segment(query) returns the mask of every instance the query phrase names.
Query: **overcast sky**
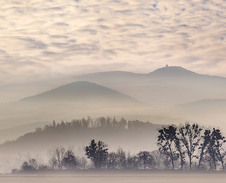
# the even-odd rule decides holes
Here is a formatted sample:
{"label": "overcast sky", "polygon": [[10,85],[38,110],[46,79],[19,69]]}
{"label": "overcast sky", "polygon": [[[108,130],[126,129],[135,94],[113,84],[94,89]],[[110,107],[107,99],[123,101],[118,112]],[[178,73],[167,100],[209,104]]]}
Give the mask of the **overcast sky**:
{"label": "overcast sky", "polygon": [[179,65],[196,72],[217,75],[226,76],[226,0],[22,0],[0,0],[0,83],[4,84],[16,82],[33,81],[63,75],[73,75],[98,71],[115,70],[122,70],[136,72],[145,73],[166,65]]}

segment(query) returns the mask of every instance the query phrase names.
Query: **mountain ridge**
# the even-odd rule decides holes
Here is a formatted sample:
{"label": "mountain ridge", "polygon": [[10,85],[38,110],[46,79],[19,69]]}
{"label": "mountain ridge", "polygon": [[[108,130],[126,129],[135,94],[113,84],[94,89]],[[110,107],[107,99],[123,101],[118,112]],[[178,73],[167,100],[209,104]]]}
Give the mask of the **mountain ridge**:
{"label": "mountain ridge", "polygon": [[149,73],[148,74],[148,75],[155,76],[184,76],[188,77],[192,76],[196,76],[201,75],[197,73],[186,69],[180,66],[170,66],[166,65],[166,66],[155,70]]}
{"label": "mountain ridge", "polygon": [[134,75],[143,77],[144,76],[148,76],[164,74],[164,72],[169,73],[175,71],[174,75],[175,74],[179,74],[190,73],[190,75],[203,76],[210,77],[214,77],[219,78],[226,79],[226,77],[222,76],[214,75],[205,74],[201,74],[185,68],[181,66],[170,66],[166,65],[165,67],[161,67],[154,70],[150,72],[146,73],[141,73],[126,71],[114,70],[116,71],[109,71],[97,72],[85,74],[80,75],[76,76],[75,77],[91,76],[109,74],[107,75],[122,74],[120,75],[124,74],[128,76],[130,75],[130,76]]}
{"label": "mountain ridge", "polygon": [[86,97],[86,99],[92,98],[96,98],[107,97],[105,98],[112,97],[116,99],[119,98],[126,100],[134,100],[135,103],[135,99],[112,89],[97,84],[92,82],[86,81],[74,81],[76,82],[69,83],[58,87],[39,94],[28,97],[22,98],[19,102],[39,100],[39,101],[48,100],[66,100],[81,99],[81,97]]}
{"label": "mountain ridge", "polygon": [[[22,124],[30,122],[60,120],[62,119],[69,120],[75,117],[88,116],[99,116],[103,115],[116,116],[124,116],[128,118],[132,117],[140,119],[145,119],[149,120],[153,116],[165,116],[171,118],[177,118],[189,120],[190,116],[182,116],[177,113],[167,113],[172,107],[192,101],[196,101],[204,99],[226,98],[226,78],[199,74],[177,66],[166,66],[166,67],[155,70],[153,74],[141,74],[119,71],[114,71],[85,75],[74,78],[72,82],[42,93],[25,98],[16,103],[13,111],[10,107],[6,110],[1,108],[0,113],[1,119],[6,125],[16,122]],[[179,77],[168,77],[168,73],[174,73],[175,69]],[[203,116],[202,111],[194,111],[200,113],[199,116]],[[163,73],[163,77],[157,77]],[[186,77],[180,77],[181,73]],[[77,91],[77,87],[83,89]],[[219,119],[221,122],[223,119]]]}
{"label": "mountain ridge", "polygon": [[91,74],[78,76],[75,80],[84,80],[94,82],[115,90],[130,96],[144,103],[155,106],[164,106],[166,105],[170,107],[191,101],[195,101],[204,98],[215,98],[217,97],[226,98],[226,78],[219,76],[215,76],[200,74],[191,71],[179,66],[168,66],[161,68],[157,69],[152,72],[144,74],[140,74],[128,72],[119,71],[115,72],[115,71],[95,73]]}

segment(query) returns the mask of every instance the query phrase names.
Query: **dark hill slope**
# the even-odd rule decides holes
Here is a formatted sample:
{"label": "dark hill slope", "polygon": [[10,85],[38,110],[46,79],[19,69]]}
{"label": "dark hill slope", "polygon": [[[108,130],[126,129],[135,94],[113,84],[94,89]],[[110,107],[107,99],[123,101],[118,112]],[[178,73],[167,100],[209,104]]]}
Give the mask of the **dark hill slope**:
{"label": "dark hill slope", "polygon": [[62,101],[62,100],[74,102],[88,100],[92,100],[111,101],[119,102],[123,101],[128,102],[136,102],[134,99],[116,91],[100,85],[86,81],[77,81],[51,90],[40,94],[22,99],[21,102],[43,102],[58,101]]}

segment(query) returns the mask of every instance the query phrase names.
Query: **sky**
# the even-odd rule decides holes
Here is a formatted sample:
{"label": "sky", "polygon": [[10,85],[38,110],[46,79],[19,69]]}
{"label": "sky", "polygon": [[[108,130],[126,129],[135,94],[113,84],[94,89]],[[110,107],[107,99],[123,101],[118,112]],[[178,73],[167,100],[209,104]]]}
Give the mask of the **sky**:
{"label": "sky", "polygon": [[145,73],[152,71],[167,64],[172,65],[178,65],[196,72],[214,75],[226,76],[226,0],[129,0],[18,0],[0,0],[0,88],[14,83],[39,82],[51,78],[57,78],[95,72],[113,70],[118,70]]}

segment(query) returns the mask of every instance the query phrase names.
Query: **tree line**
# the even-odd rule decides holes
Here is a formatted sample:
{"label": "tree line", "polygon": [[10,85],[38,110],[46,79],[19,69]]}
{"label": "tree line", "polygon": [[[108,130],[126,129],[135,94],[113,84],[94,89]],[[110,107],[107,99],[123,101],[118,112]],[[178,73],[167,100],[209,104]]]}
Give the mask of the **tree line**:
{"label": "tree line", "polygon": [[[13,172],[24,171],[28,172],[35,171],[43,171],[64,170],[75,170],[98,169],[105,169],[112,170],[119,169],[117,170],[128,169],[157,169],[157,165],[155,157],[158,153],[157,151],[150,152],[146,151],[141,151],[138,153],[133,155],[124,151],[122,148],[118,148],[115,152],[109,152],[108,145],[101,141],[96,141],[94,139],[84,148],[86,157],[77,157],[71,148],[66,148],[62,146],[55,147],[52,151],[51,156],[48,161],[48,164],[43,164],[38,162],[38,160],[34,158],[30,158],[22,163],[20,169],[14,169]],[[88,158],[90,161],[89,163]]]}
{"label": "tree line", "polygon": [[[154,151],[141,151],[136,154],[131,154],[125,151],[121,148],[114,152],[109,152],[108,145],[103,141],[92,139],[88,145],[84,149],[84,154],[86,157],[80,157],[76,156],[72,149],[59,146],[53,149],[47,165],[39,164],[36,159],[32,158],[22,163],[20,170],[23,171],[48,170],[74,170],[79,169],[81,170],[93,168],[98,169],[148,169],[152,170],[161,169],[179,169],[183,170],[202,169],[208,170],[212,169],[217,170],[224,170],[225,164],[225,157],[226,153],[224,149],[225,138],[219,129],[214,128],[208,129],[197,124],[191,124],[187,123],[182,125],[170,125],[161,127],[158,131],[157,141],[158,149]],[[107,128],[106,117],[101,124],[101,126],[96,126],[96,128]],[[51,128],[57,128],[57,124],[52,123]],[[80,128],[89,128],[89,125],[84,127],[80,125]],[[49,130],[51,126],[49,126],[42,130]],[[81,124],[81,121],[78,121],[74,124]],[[128,128],[128,122],[127,125],[123,125],[124,128]],[[116,128],[122,128],[118,123]],[[114,120],[111,120],[111,128]],[[61,128],[65,125],[60,124]],[[135,124],[139,124],[137,121]]]}
{"label": "tree line", "polygon": [[225,165],[224,159],[226,154],[224,148],[225,138],[219,129],[214,128],[210,130],[200,126],[197,124],[193,124],[185,123],[187,124],[177,126],[173,125],[167,126],[159,130],[158,140],[158,144],[160,153],[164,156],[167,165],[173,169],[178,168],[183,169],[187,167],[191,170],[192,168],[205,169],[224,169]]}
{"label": "tree line", "polygon": [[[0,146],[0,152],[9,152],[7,151],[13,152],[16,147],[17,151],[22,153],[26,151],[29,152],[38,152],[49,149],[49,148],[54,146],[61,145],[67,146],[74,145],[75,147],[79,147],[83,146],[88,143],[92,139],[99,139],[107,143],[112,149],[116,149],[119,147],[123,147],[128,150],[134,151],[137,149],[148,149],[151,142],[143,145],[139,142],[144,142],[148,139],[151,139],[153,144],[156,137],[156,129],[160,127],[160,125],[156,125],[149,122],[142,121],[138,120],[127,120],[123,118],[114,118],[106,117],[92,118],[88,117],[86,118],[78,119],[70,121],[64,121],[58,122],[54,121],[50,124],[46,125],[41,128],[37,128],[34,132],[30,132],[23,135],[14,140],[6,142]],[[131,139],[137,134],[139,134],[133,143],[132,143]],[[133,144],[137,144],[142,147],[133,146]],[[33,144],[34,139],[37,143]]]}
{"label": "tree line", "polygon": [[147,127],[151,127],[154,125],[153,124],[147,121],[148,122],[144,122],[139,120],[128,120],[128,121],[124,118],[122,117],[119,119],[107,117],[101,117],[94,119],[90,117],[86,117],[88,118],[76,119],[75,119],[69,122],[67,121],[62,121],[58,123],[57,124],[55,120],[49,125],[45,125],[45,127],[43,128],[36,128],[36,133],[45,132],[45,131],[49,132],[53,130],[59,130],[70,129],[74,130],[91,129],[95,128],[96,129],[131,129]]}

